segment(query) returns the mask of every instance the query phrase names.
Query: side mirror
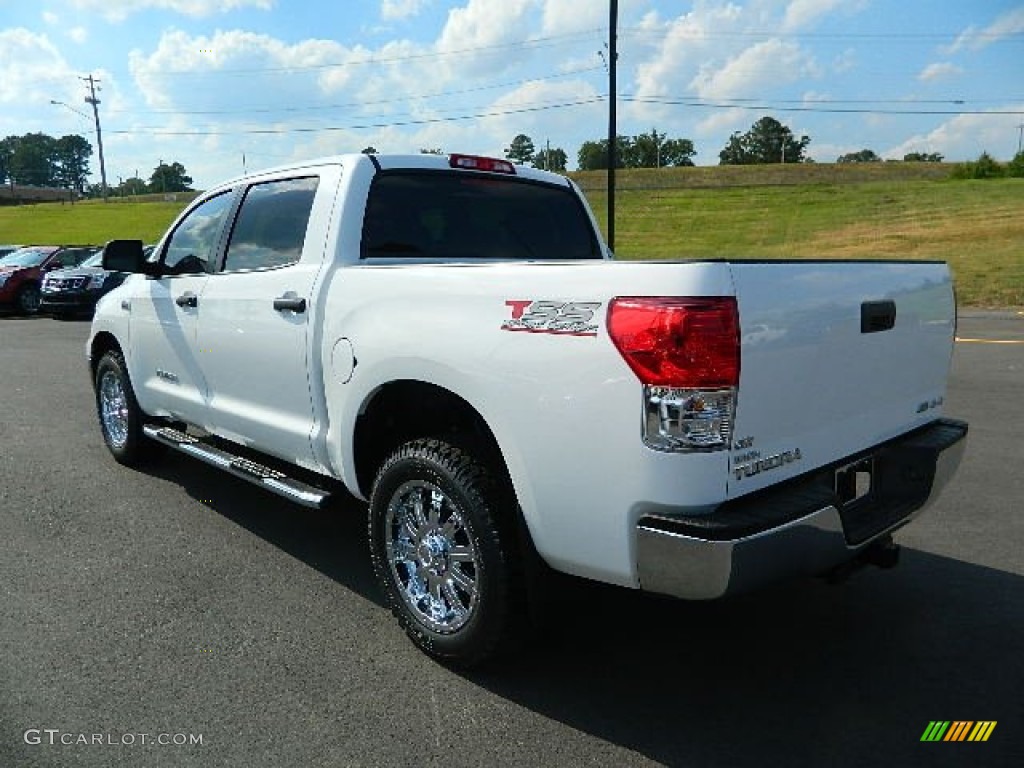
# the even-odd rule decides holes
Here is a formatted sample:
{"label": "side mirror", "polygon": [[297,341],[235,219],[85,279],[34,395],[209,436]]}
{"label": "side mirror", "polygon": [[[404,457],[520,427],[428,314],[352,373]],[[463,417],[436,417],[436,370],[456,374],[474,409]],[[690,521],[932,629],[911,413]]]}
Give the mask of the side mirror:
{"label": "side mirror", "polygon": [[102,256],[102,265],[105,270],[134,273],[146,273],[150,271],[143,254],[143,244],[141,240],[111,240],[104,246]]}

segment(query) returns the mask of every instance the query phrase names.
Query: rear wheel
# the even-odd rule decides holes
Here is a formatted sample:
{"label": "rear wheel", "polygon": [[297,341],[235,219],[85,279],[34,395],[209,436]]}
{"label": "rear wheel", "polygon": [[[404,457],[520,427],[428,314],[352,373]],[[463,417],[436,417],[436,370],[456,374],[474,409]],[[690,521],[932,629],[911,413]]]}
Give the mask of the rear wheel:
{"label": "rear wheel", "polygon": [[40,297],[40,291],[38,286],[30,284],[22,287],[17,295],[17,305],[20,311],[25,314],[35,314],[39,311]]}
{"label": "rear wheel", "polygon": [[123,357],[117,350],[110,350],[103,355],[96,367],[95,388],[97,412],[104,441],[110,452],[119,463],[134,466],[154,458],[164,452],[164,446],[147,439],[143,433],[144,415],[138,406]]}
{"label": "rear wheel", "polygon": [[374,482],[369,511],[369,536],[375,575],[395,616],[416,645],[434,658],[461,666],[474,666],[494,656],[520,634],[524,617],[517,608],[522,587],[514,560],[513,537],[502,530],[513,497],[487,466],[458,447],[439,440],[423,439],[404,444],[385,461]]}

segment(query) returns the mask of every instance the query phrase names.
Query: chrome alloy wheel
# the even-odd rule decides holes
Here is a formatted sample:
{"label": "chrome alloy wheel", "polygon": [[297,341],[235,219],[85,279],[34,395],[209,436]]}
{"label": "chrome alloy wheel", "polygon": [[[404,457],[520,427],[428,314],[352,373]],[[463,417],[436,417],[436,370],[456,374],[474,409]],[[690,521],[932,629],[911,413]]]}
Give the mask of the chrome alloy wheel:
{"label": "chrome alloy wheel", "polygon": [[104,430],[111,444],[116,448],[124,447],[128,438],[128,428],[129,410],[125,391],[120,378],[114,371],[107,370],[101,377],[99,390],[100,408],[100,416]]}
{"label": "chrome alloy wheel", "polygon": [[392,576],[405,603],[419,621],[435,632],[447,634],[456,632],[470,620],[478,603],[480,586],[481,562],[470,528],[462,512],[449,496],[434,484],[423,480],[411,480],[400,486],[389,500],[385,521],[386,553]]}

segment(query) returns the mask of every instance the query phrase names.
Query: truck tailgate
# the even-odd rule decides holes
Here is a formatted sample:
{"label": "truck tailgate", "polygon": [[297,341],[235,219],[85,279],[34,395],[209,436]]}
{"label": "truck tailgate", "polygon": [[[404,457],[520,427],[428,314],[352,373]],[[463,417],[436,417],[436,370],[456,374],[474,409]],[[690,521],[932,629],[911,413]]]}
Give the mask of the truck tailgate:
{"label": "truck tailgate", "polygon": [[955,328],[955,304],[948,267],[942,262],[781,262],[731,262],[739,310],[741,343],[741,365],[727,493],[731,499],[845,458],[939,418],[941,414]]}

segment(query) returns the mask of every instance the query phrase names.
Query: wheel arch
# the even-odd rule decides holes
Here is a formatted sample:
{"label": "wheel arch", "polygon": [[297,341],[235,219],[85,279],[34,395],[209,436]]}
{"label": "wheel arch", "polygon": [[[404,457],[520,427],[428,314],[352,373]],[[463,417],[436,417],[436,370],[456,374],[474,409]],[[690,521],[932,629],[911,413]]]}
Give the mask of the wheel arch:
{"label": "wheel arch", "polygon": [[421,437],[469,439],[476,448],[484,450],[491,461],[507,476],[508,471],[497,440],[489,425],[477,409],[461,396],[442,386],[415,379],[401,379],[382,384],[369,393],[359,410],[354,429],[352,444],[358,490],[368,498],[377,471],[389,454],[400,445]]}
{"label": "wheel arch", "polygon": [[111,333],[107,331],[101,331],[94,336],[90,343],[89,352],[89,365],[91,378],[95,379],[97,365],[104,354],[112,350],[116,350],[123,355],[123,350],[117,338]]}

